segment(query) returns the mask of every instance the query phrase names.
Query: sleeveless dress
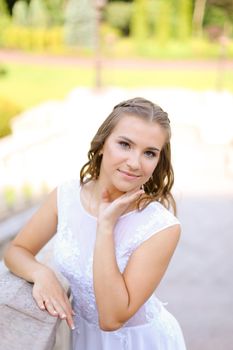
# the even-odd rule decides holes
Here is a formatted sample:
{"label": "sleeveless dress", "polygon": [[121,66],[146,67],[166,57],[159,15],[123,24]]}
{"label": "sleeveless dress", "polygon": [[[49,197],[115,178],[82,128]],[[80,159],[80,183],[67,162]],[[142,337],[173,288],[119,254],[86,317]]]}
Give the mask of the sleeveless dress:
{"label": "sleeveless dress", "polygon": [[[56,268],[68,279],[71,288],[73,308],[76,314],[74,318],[75,328],[72,332],[71,350],[185,350],[185,345],[181,329],[177,321],[165,308],[160,300],[153,294],[147,301],[118,331],[102,331],[98,324],[98,316],[93,287],[93,274],[92,267],[97,223],[96,218],[88,213],[82,205],[80,198],[80,182],[76,179],[62,184],[57,189],[58,221],[57,233],[55,237],[53,258]],[[136,210],[123,215],[119,218],[114,230],[115,252],[119,270],[123,272],[131,255],[139,245],[156,233],[179,222],[173,215],[158,202],[153,202],[141,212]]]}

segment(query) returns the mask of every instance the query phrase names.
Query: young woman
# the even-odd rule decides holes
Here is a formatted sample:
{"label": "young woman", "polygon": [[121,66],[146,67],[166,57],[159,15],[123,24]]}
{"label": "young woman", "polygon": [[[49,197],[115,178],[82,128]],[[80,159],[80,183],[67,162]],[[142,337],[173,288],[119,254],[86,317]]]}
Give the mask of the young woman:
{"label": "young woman", "polygon": [[[72,330],[72,350],[184,350],[185,346],[182,333],[176,320],[156,297],[154,292],[165,272],[178,242],[180,234],[179,222],[169,209],[175,210],[175,203],[171,193],[173,182],[170,147],[170,122],[166,113],[158,106],[142,98],[134,98],[117,105],[100,127],[93,139],[88,154],[88,162],[81,168],[80,181],[76,179],[63,184],[53,191],[43,205],[13,241],[6,252],[5,257],[6,266],[17,275],[34,283],[33,296],[41,309],[65,319]],[[35,256],[56,232],[54,260],[58,268],[70,282],[73,299],[71,306],[65,293],[51,269],[35,260]]]}

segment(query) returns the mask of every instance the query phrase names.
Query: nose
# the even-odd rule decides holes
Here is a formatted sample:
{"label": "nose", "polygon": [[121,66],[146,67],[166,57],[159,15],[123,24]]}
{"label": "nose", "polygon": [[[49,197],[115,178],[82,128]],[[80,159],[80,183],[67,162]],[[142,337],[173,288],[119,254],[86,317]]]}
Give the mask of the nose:
{"label": "nose", "polygon": [[139,154],[135,152],[131,152],[129,156],[128,157],[127,162],[126,162],[129,169],[136,170],[140,169],[140,156]]}

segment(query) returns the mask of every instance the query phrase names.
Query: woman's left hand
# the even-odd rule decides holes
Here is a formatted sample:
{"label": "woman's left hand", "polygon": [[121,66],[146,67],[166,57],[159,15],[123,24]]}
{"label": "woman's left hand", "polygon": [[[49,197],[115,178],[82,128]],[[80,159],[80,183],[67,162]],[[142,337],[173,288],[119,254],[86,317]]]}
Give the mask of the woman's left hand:
{"label": "woman's left hand", "polygon": [[102,202],[100,203],[98,217],[98,225],[107,225],[111,227],[112,228],[114,227],[118,219],[130,206],[131,205],[144,193],[144,191],[140,189],[134,189],[134,190],[127,192],[113,201],[111,203],[109,191],[105,190],[103,191],[102,196]]}

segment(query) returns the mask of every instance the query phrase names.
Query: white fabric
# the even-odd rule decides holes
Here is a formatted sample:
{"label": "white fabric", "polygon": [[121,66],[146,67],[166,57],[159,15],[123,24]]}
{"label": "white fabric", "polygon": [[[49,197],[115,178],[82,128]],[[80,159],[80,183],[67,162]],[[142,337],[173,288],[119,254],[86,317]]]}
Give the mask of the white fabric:
{"label": "white fabric", "polygon": [[[133,317],[128,320],[121,329],[111,332],[102,331],[98,325],[98,317],[93,286],[93,274],[92,270],[96,228],[96,218],[92,216],[83,208],[80,198],[80,186],[78,180],[71,180],[58,187],[58,222],[57,233],[54,248],[54,260],[57,267],[70,282],[73,299],[73,307],[76,313],[75,320],[76,329],[72,333],[72,350],[176,350],[185,350],[184,340],[178,323],[174,317],[165,309],[163,305],[154,294],[149,299],[136,313]],[[153,202],[142,211],[134,211],[121,216],[118,221],[114,231],[115,249],[116,258],[120,271],[123,272],[131,255],[139,245],[156,233],[179,222],[174,216],[158,202]]]}

